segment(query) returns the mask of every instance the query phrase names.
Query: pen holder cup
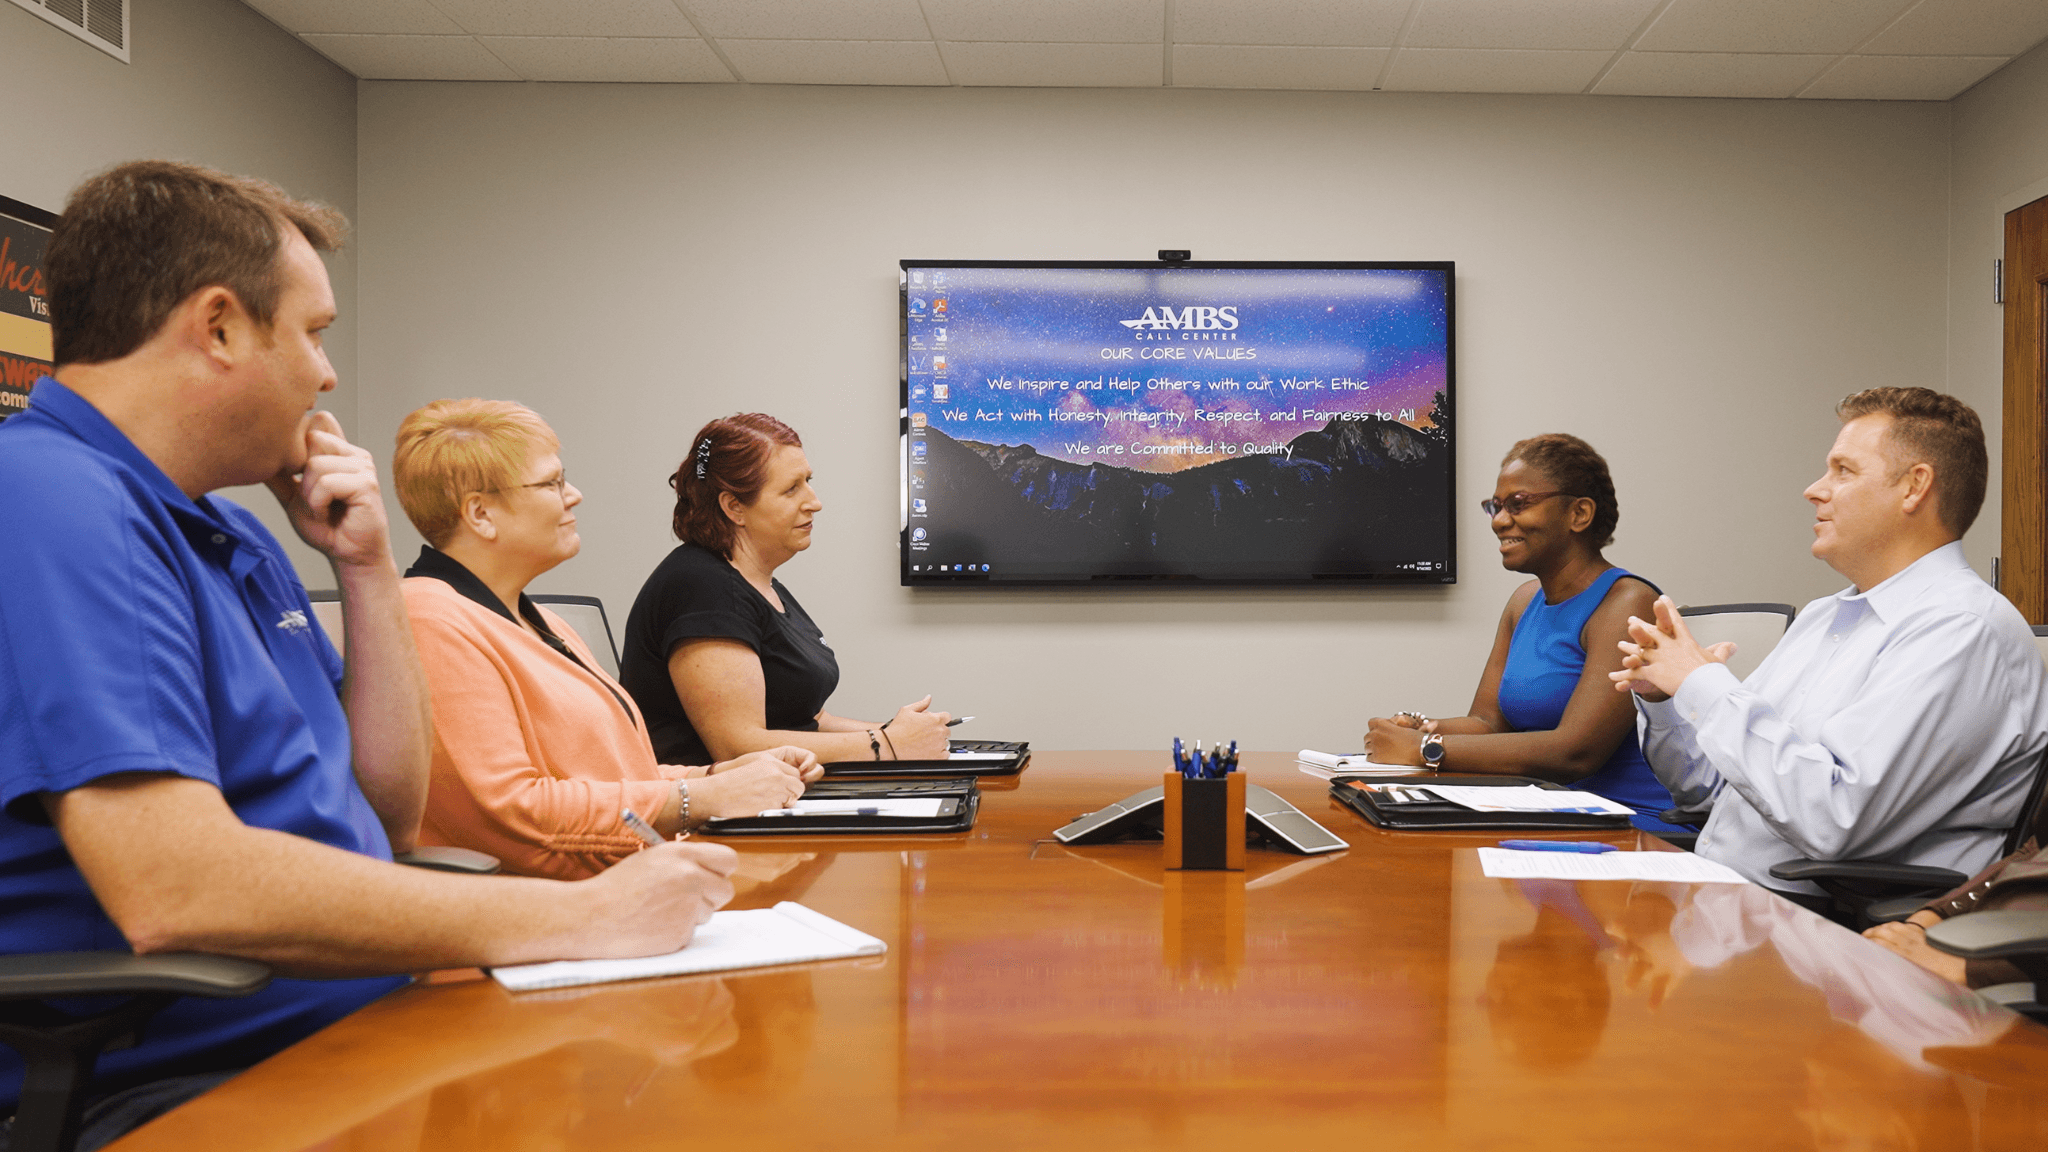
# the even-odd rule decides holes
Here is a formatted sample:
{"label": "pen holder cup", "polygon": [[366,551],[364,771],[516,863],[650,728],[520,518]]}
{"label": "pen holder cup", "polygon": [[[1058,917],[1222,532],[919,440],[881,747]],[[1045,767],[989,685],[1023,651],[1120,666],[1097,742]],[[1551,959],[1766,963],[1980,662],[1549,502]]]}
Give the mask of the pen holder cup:
{"label": "pen holder cup", "polygon": [[1243,775],[1234,773],[1215,779],[1189,779],[1174,771],[1164,774],[1164,857],[1166,869],[1243,871],[1245,864],[1245,781]]}

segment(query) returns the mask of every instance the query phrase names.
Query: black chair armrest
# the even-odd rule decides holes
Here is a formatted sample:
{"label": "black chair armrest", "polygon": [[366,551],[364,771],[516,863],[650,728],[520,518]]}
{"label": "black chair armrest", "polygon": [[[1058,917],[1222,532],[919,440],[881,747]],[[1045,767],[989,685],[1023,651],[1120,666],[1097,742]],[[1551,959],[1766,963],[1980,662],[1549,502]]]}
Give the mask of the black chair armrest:
{"label": "black chair armrest", "polygon": [[1771,875],[1779,879],[1799,881],[1840,881],[1886,883],[1923,890],[1946,892],[1964,883],[1969,877],[1947,869],[1872,861],[1824,861],[1802,859],[1775,864],[1769,870]]}
{"label": "black chair armrest", "polygon": [[420,846],[410,852],[394,855],[394,861],[404,865],[440,871],[474,874],[495,874],[501,869],[501,861],[487,854],[457,847],[433,846]]}
{"label": "black chair armrest", "polygon": [[1903,921],[1926,906],[1930,899],[1922,895],[1912,895],[1874,901],[1864,910],[1864,916],[1871,924]]}
{"label": "black chair armrest", "polygon": [[1940,950],[1972,961],[2048,952],[2048,911],[1981,911],[1949,918],[1927,929],[1927,943]]}
{"label": "black chair armrest", "polygon": [[247,996],[264,988],[272,978],[269,967],[253,961],[198,953],[169,953],[137,956],[127,952],[42,953],[0,956],[0,1000],[152,992],[219,998]]}

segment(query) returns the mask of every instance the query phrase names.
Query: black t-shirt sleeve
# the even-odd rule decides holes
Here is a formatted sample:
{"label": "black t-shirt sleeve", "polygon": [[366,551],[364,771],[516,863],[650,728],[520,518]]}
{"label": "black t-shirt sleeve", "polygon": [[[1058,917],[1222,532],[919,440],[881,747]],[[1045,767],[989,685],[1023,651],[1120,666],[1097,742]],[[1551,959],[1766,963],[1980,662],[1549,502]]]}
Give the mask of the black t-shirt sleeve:
{"label": "black t-shirt sleeve", "polygon": [[654,649],[664,665],[677,645],[691,639],[719,638],[740,641],[758,653],[772,623],[767,617],[769,609],[720,559],[696,549],[688,549],[656,573],[658,610],[649,622],[657,627]]}

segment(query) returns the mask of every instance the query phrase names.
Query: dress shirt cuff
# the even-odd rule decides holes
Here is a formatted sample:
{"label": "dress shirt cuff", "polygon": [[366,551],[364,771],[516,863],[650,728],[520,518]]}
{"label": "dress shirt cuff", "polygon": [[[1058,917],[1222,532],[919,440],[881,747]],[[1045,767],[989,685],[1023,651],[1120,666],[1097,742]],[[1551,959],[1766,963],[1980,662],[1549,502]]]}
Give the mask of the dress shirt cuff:
{"label": "dress shirt cuff", "polygon": [[1710,663],[1690,673],[1669,702],[1677,714],[1696,728],[1700,723],[1702,716],[1714,705],[1741,686],[1741,682],[1723,663]]}
{"label": "dress shirt cuff", "polygon": [[1661,701],[1653,701],[1636,694],[1634,698],[1639,712],[1651,728],[1670,728],[1684,718],[1674,698]]}

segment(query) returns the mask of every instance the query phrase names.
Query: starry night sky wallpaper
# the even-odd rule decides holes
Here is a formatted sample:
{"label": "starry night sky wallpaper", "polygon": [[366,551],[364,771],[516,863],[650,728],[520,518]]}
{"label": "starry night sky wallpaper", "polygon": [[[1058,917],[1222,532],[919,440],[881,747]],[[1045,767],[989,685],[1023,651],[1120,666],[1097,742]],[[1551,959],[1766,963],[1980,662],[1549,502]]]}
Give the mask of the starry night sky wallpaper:
{"label": "starry night sky wallpaper", "polygon": [[907,418],[903,536],[905,581],[1059,582],[1111,578],[1291,582],[1336,579],[1442,582],[1456,579],[1451,511],[1452,413],[1435,409],[1449,395],[1450,268],[1092,268],[905,266],[903,284],[904,394]]}
{"label": "starry night sky wallpaper", "polygon": [[908,407],[913,417],[958,439],[1028,446],[1059,459],[1112,463],[1145,471],[1174,472],[1242,453],[1273,449],[1344,414],[1378,414],[1426,429],[1434,395],[1445,388],[1447,343],[1446,272],[1433,269],[1097,269],[952,267],[907,269],[905,306]]}

